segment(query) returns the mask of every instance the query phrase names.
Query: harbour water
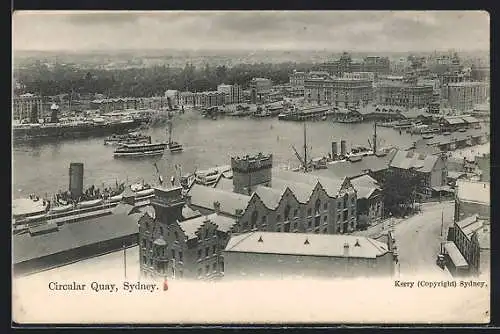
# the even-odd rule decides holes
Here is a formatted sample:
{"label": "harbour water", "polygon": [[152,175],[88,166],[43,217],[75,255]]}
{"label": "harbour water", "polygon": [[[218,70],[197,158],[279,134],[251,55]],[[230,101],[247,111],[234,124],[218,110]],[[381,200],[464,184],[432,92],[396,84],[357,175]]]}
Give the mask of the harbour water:
{"label": "harbour water", "polygon": [[[67,189],[69,177],[68,170],[70,162],[84,162],[84,186],[114,185],[116,181],[130,183],[143,181],[156,184],[157,176],[153,164],[155,160],[165,180],[176,174],[175,165],[181,165],[183,174],[207,168],[230,164],[230,156],[262,152],[274,153],[274,166],[297,166],[298,162],[291,147],[293,144],[299,153],[303,152],[303,123],[283,121],[273,118],[269,119],[235,118],[226,117],[214,120],[204,118],[195,112],[187,112],[174,118],[173,138],[183,144],[184,152],[176,154],[166,152],[161,158],[113,159],[113,147],[103,145],[104,137],[85,139],[68,140],[46,143],[15,144],[13,148],[13,198],[24,197],[33,192],[42,196]],[[356,145],[368,146],[368,141],[373,136],[373,123],[347,124],[334,123],[330,121],[307,122],[307,135],[310,156],[314,157],[327,155],[331,150],[331,141],[338,141],[340,150],[340,139],[346,140],[347,150]],[[406,148],[420,137],[386,128],[378,128],[377,132],[380,139],[379,147],[394,145]],[[167,141],[166,128],[154,128],[144,132],[149,133],[154,141]]]}

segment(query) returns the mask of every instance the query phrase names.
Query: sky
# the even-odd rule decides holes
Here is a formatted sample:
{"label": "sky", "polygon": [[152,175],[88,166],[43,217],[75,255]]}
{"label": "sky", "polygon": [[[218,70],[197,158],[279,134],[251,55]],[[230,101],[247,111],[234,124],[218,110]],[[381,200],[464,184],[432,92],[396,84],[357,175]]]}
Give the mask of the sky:
{"label": "sky", "polygon": [[17,11],[13,16],[13,50],[66,51],[165,49],[283,50],[388,51],[398,52],[444,50],[453,49],[462,51],[489,50],[489,14],[484,11],[253,11],[204,11],[142,12],[134,11],[110,12]]}

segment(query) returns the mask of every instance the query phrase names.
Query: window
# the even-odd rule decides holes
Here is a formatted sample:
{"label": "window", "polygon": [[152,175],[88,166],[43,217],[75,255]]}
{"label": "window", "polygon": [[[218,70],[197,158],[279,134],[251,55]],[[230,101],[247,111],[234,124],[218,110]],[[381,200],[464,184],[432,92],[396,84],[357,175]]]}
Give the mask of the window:
{"label": "window", "polygon": [[323,209],[326,210],[328,209],[328,202],[325,202],[323,206]]}
{"label": "window", "polygon": [[175,240],[178,241],[179,240],[178,236],[178,232],[176,231],[174,232]]}
{"label": "window", "polygon": [[337,205],[338,209],[341,209],[342,205],[343,204],[339,201],[338,200]]}
{"label": "window", "polygon": [[285,207],[284,214],[284,220],[287,221],[289,220],[290,211],[291,209],[290,205],[288,205]]}
{"label": "window", "polygon": [[224,272],[224,262],[221,262],[220,264],[221,268],[221,272]]}
{"label": "window", "polygon": [[213,254],[216,254],[216,249],[217,249],[216,245],[213,245]]}
{"label": "window", "polygon": [[205,248],[205,257],[208,257],[209,255],[209,248],[207,248],[209,247]]}
{"label": "window", "polygon": [[175,259],[176,258],[176,254],[174,249],[171,250],[172,258]]}
{"label": "window", "polygon": [[267,223],[267,216],[262,216],[261,221],[263,225]]}
{"label": "window", "polygon": [[344,203],[343,204],[345,205],[343,205],[345,209],[348,205],[348,198],[349,198],[347,194],[345,194],[343,199]]}
{"label": "window", "polygon": [[199,278],[202,274],[202,268],[198,268],[197,273]]}
{"label": "window", "polygon": [[308,216],[311,216],[312,214],[312,209],[310,208],[308,208],[307,213]]}
{"label": "window", "polygon": [[183,252],[181,251],[179,251],[179,261],[183,261]]}
{"label": "window", "polygon": [[160,235],[164,235],[163,234],[164,230],[163,232],[163,227],[161,226],[159,226],[159,231]]}
{"label": "window", "polygon": [[142,239],[142,247],[145,248],[146,248],[147,242],[146,244],[146,239]]}
{"label": "window", "polygon": [[253,211],[251,217],[251,227],[252,229],[256,228],[257,224],[258,217],[258,213],[257,211]]}
{"label": "window", "polygon": [[213,272],[216,272],[217,270],[217,263],[213,263],[212,270],[213,268]]}
{"label": "window", "polygon": [[315,203],[315,212],[316,214],[319,213],[321,205],[321,202],[318,198]]}
{"label": "window", "polygon": [[205,229],[205,239],[208,239],[209,237],[209,230],[207,229]]}
{"label": "window", "polygon": [[323,219],[324,223],[328,222],[327,221],[327,216],[324,216]]}
{"label": "window", "polygon": [[308,227],[311,228],[312,226],[312,221],[308,221]]}
{"label": "window", "polygon": [[144,256],[142,258],[142,262],[145,266],[147,263],[147,258],[148,257]]}
{"label": "window", "polygon": [[202,256],[202,250],[200,249],[198,249],[198,258],[199,260]]}
{"label": "window", "polygon": [[210,270],[210,265],[206,265],[205,270],[206,274],[209,274]]}

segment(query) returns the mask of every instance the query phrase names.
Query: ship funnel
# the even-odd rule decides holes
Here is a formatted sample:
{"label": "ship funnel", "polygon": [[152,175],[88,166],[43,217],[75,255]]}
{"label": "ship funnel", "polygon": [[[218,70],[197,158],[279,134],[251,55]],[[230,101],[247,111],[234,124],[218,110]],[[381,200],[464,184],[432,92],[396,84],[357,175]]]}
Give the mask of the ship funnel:
{"label": "ship funnel", "polygon": [[346,142],[345,140],[341,140],[340,147],[341,145],[341,155],[345,156],[347,152],[346,151]]}
{"label": "ship funnel", "polygon": [[70,163],[69,174],[69,190],[71,194],[71,197],[75,199],[79,197],[83,194],[83,185],[84,167],[84,163]]}
{"label": "ship funnel", "polygon": [[334,141],[331,143],[332,147],[332,156],[336,156],[338,153],[338,145],[336,141]]}

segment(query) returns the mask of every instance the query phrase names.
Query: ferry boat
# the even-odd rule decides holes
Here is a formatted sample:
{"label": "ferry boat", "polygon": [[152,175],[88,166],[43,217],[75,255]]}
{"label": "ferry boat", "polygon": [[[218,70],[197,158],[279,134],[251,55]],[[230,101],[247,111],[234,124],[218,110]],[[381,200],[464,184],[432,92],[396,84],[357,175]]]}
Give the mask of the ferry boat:
{"label": "ferry boat", "polygon": [[151,136],[148,136],[138,132],[131,132],[133,133],[123,134],[114,134],[104,139],[104,145],[118,145],[122,144],[143,143],[151,143]]}
{"label": "ferry boat", "polygon": [[123,157],[133,157],[154,156],[163,155],[165,150],[168,146],[168,143],[152,143],[130,144],[121,144],[114,152],[114,158]]}

